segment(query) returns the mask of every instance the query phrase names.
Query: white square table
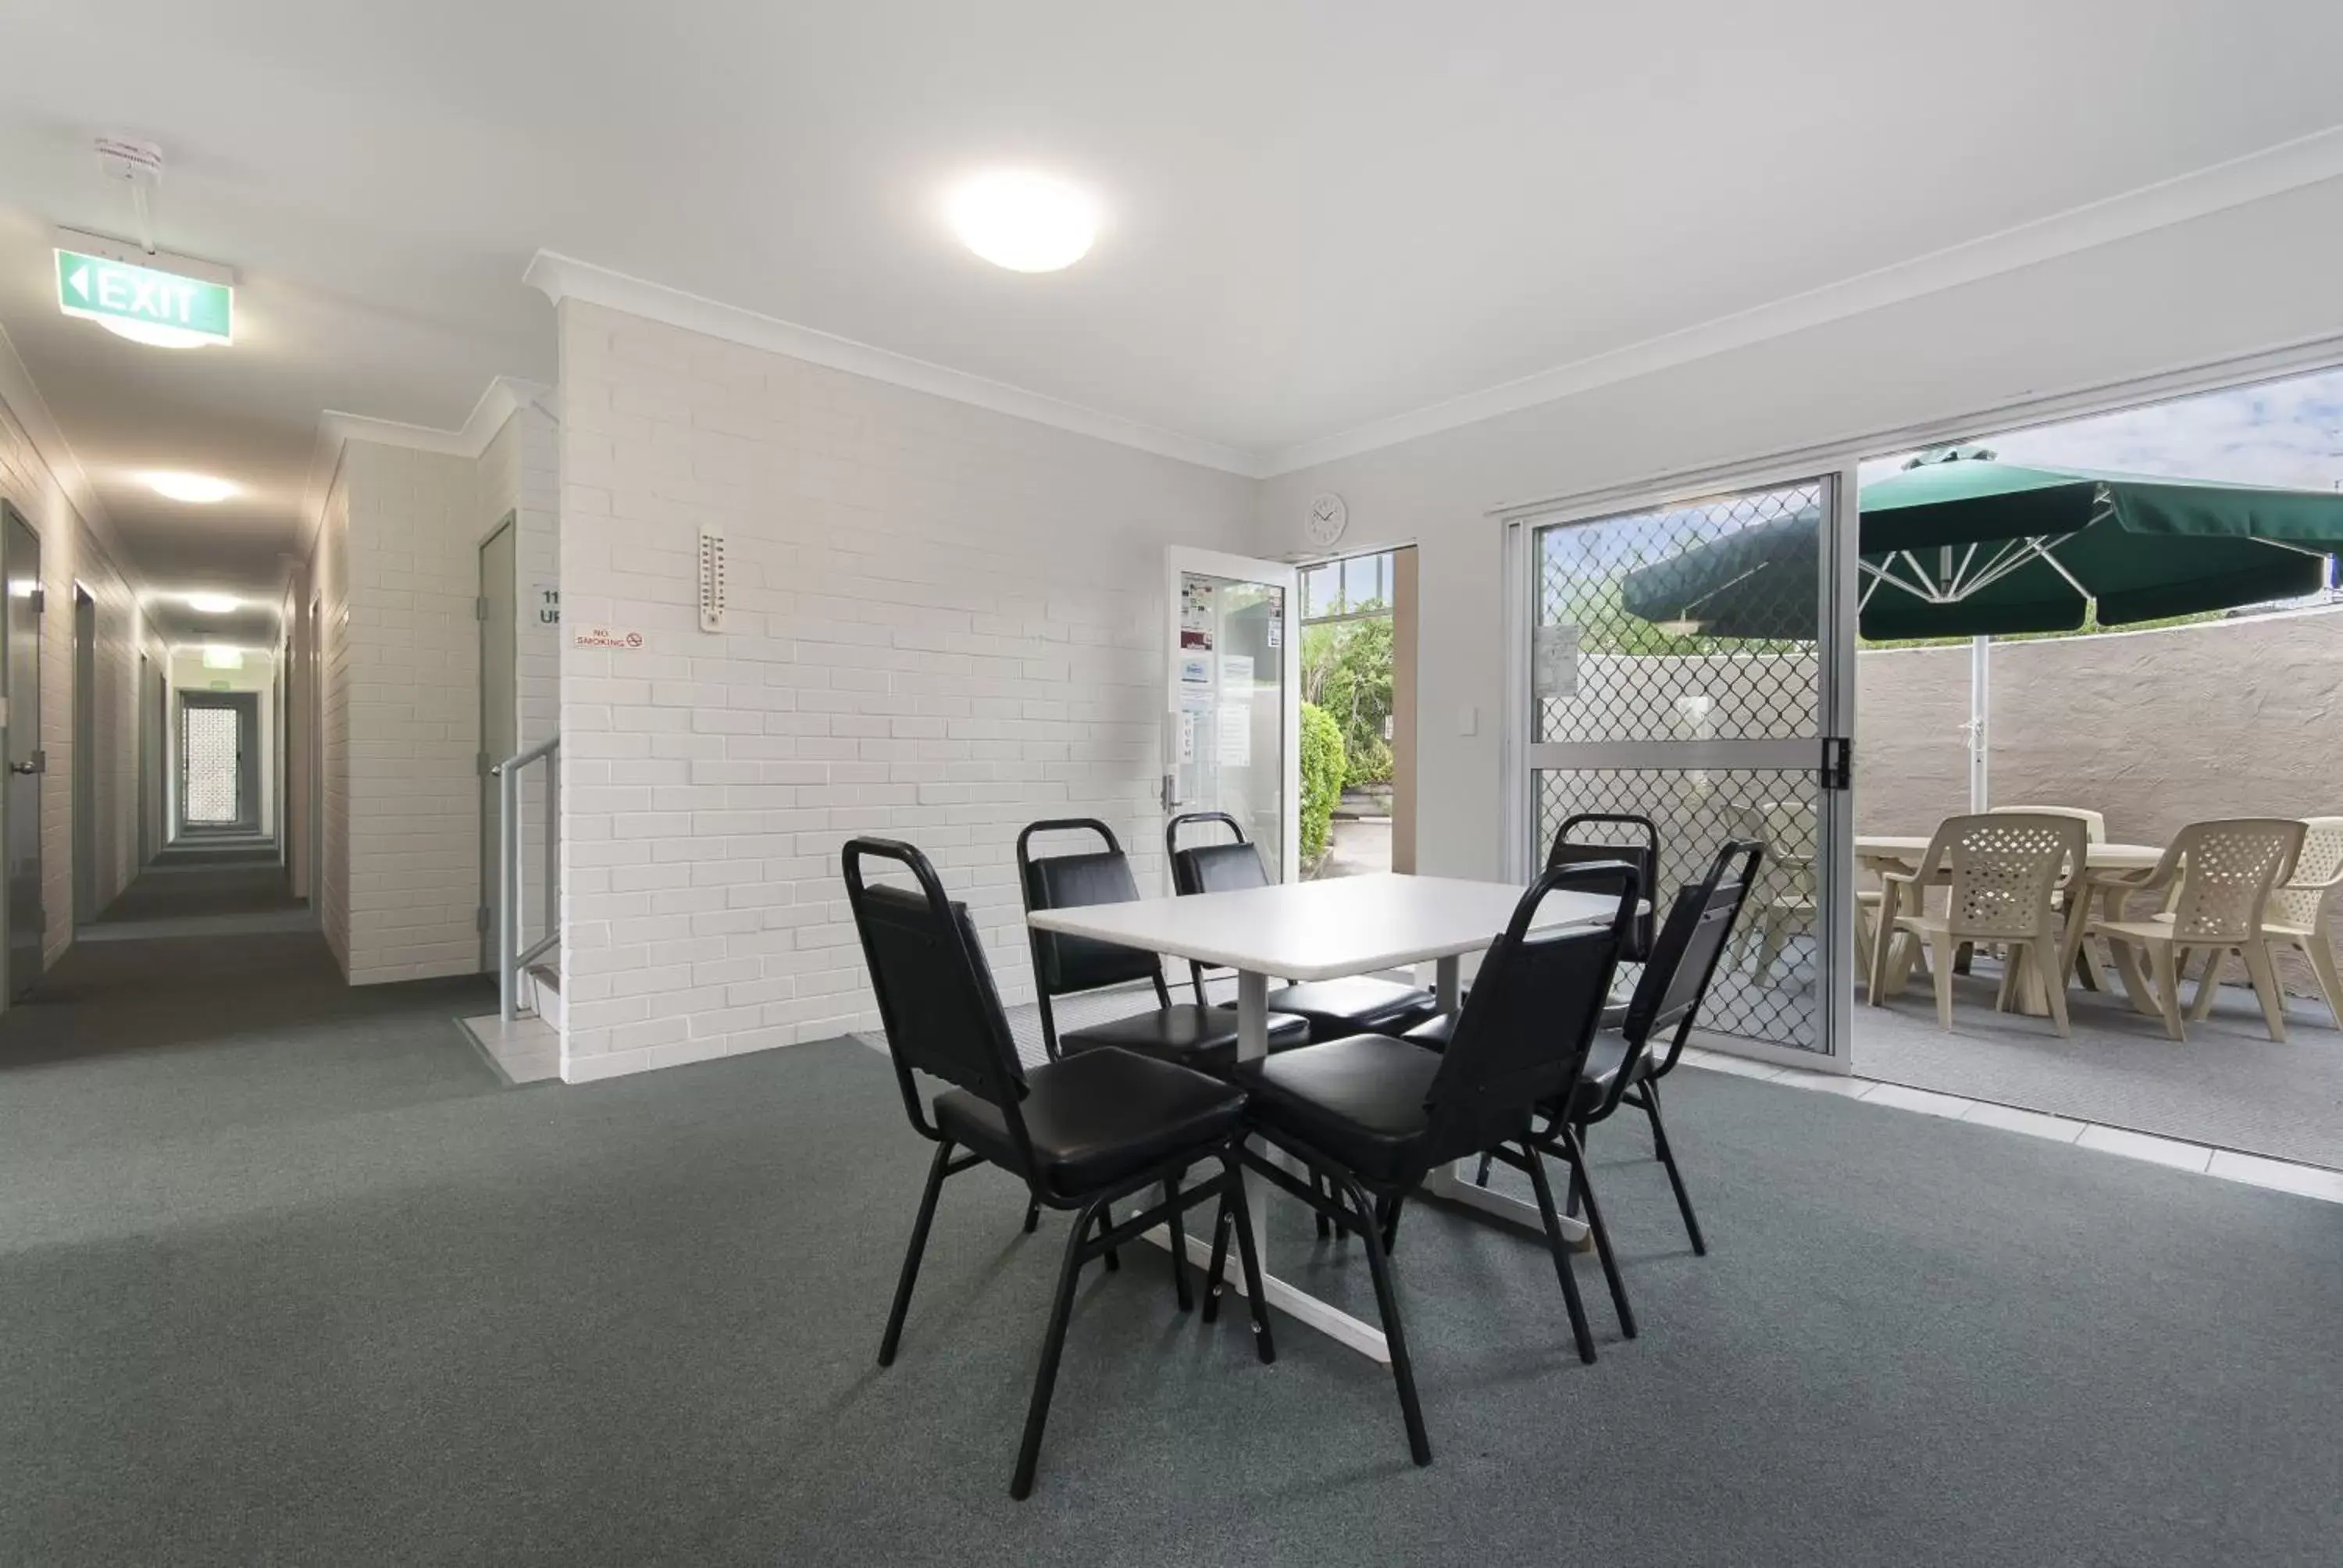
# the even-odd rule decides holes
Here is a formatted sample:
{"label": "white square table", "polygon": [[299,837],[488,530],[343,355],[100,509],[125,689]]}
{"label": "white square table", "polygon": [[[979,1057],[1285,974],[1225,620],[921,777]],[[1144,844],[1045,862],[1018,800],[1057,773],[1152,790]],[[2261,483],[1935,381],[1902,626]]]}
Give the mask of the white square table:
{"label": "white square table", "polygon": [[[1436,994],[1444,1010],[1459,1003],[1461,957],[1490,947],[1507,927],[1525,890],[1511,884],[1388,873],[1196,895],[1036,911],[1028,917],[1032,927],[1233,969],[1238,972],[1239,1060],[1256,1060],[1267,1055],[1267,996],[1272,978],[1291,981],[1332,980],[1428,961],[1437,963]],[[1272,1275],[1266,1218],[1271,1184],[1248,1178],[1265,1294],[1271,1305],[1382,1362],[1390,1359],[1383,1332]],[[1544,1231],[1536,1208],[1462,1180],[1453,1171],[1435,1172],[1423,1190]],[[1546,930],[1606,922],[1617,909],[1615,900],[1562,890],[1544,900],[1534,929]],[[1208,1240],[1190,1237],[1192,1258],[1208,1266]],[[1574,1240],[1584,1226],[1564,1221]]]}

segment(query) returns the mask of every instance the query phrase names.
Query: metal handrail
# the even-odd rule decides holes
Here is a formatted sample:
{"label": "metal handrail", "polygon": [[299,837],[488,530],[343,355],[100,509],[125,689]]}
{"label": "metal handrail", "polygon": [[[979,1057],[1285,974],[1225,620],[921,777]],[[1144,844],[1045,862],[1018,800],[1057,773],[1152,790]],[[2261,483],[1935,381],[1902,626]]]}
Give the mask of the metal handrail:
{"label": "metal handrail", "polygon": [[[500,1017],[507,1021],[516,1017],[518,980],[529,963],[558,942],[560,928],[558,914],[558,771],[554,763],[559,744],[558,736],[511,756],[490,769],[499,784],[498,886],[504,893],[498,913],[498,974]],[[522,770],[540,759],[548,762],[545,806],[545,891],[548,929],[544,936],[523,950],[519,945],[522,926],[520,852],[518,840],[519,822],[519,782]]]}

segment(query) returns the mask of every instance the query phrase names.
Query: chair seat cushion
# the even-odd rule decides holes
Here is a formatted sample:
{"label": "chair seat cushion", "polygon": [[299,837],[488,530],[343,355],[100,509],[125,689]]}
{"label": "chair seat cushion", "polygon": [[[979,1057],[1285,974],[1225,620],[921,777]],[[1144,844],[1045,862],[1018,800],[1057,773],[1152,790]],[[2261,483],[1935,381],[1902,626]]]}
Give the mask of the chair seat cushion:
{"label": "chair seat cushion", "polygon": [[1272,1011],[1302,1017],[1308,1022],[1313,1040],[1324,1041],[1361,1033],[1398,1034],[1436,1013],[1438,1004],[1433,991],[1370,976],[1356,976],[1330,980],[1299,983],[1273,990],[1267,1002]]}
{"label": "chair seat cushion", "polygon": [[[1027,1070],[1028,1093],[1020,1107],[1042,1181],[1058,1196],[1079,1199],[1193,1150],[1201,1158],[1226,1141],[1241,1119],[1246,1095],[1228,1082],[1173,1063],[1115,1049],[1098,1049]],[[969,1091],[953,1089],[934,1101],[935,1121],[946,1138],[1014,1172],[1021,1167],[1000,1107]]]}
{"label": "chair seat cushion", "polygon": [[[1458,1015],[1452,1012],[1439,1014],[1404,1031],[1403,1038],[1436,1050],[1443,1050],[1452,1038]],[[1607,1033],[1617,1031],[1624,1027],[1629,1005],[1625,1000],[1614,1000],[1605,1004],[1599,1027]]]}
{"label": "chair seat cushion", "polygon": [[[1180,1004],[1059,1033],[1060,1052],[1067,1058],[1101,1047],[1113,1047],[1225,1075],[1236,1063],[1239,1028],[1235,1013],[1224,1010]],[[1276,1050],[1307,1043],[1311,1026],[1302,1019],[1272,1011],[1267,1020],[1270,1049]]]}
{"label": "chair seat cushion", "polygon": [[1422,1045],[1386,1036],[1365,1034],[1295,1050],[1238,1068],[1236,1081],[1251,1094],[1248,1115],[1267,1131],[1287,1132],[1373,1181],[1392,1182],[1413,1179],[1423,1171],[1419,1151],[1428,1128],[1423,1101],[1443,1058]]}

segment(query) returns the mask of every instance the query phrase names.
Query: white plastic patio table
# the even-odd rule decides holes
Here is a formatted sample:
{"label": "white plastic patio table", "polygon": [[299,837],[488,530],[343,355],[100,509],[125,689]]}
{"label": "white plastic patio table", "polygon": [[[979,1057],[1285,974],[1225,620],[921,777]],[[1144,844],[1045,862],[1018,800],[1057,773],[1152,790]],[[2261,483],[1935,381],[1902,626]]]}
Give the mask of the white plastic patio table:
{"label": "white plastic patio table", "polygon": [[[1508,925],[1524,890],[1510,884],[1387,873],[1329,880],[1038,911],[1028,917],[1033,927],[1233,969],[1238,972],[1239,1060],[1256,1060],[1267,1055],[1266,1000],[1272,977],[1289,981],[1332,980],[1428,961],[1437,964],[1436,993],[1444,1010],[1459,1003],[1461,957],[1488,948]],[[1269,1303],[1380,1362],[1390,1359],[1382,1331],[1272,1276],[1265,1217],[1270,1185],[1253,1177],[1248,1185]],[[1543,1231],[1535,1209],[1443,1171],[1426,1181],[1424,1191]],[[1544,902],[1534,929],[1548,930],[1609,920],[1616,902],[1586,893],[1555,892]],[[1189,1237],[1192,1258],[1209,1263],[1208,1240]],[[1584,1228],[1565,1220],[1574,1238]]]}

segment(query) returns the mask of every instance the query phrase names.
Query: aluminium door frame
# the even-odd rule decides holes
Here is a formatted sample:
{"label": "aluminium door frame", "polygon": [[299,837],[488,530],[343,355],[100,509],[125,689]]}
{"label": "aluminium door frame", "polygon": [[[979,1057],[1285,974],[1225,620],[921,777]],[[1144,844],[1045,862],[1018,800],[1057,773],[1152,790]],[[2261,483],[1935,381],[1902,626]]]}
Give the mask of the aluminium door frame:
{"label": "aluminium door frame", "polygon": [[[1508,879],[1527,883],[1541,860],[1529,790],[1532,628],[1536,623],[1537,578],[1531,560],[1531,541],[1538,530],[1682,507],[1732,495],[1813,483],[1822,487],[1824,528],[1818,541],[1817,738],[1778,741],[1719,741],[1711,753],[1692,743],[1666,742],[1677,767],[1731,766],[1812,770],[1817,779],[1818,1000],[1819,1050],[1812,1051],[1721,1035],[1703,1037],[1709,1046],[1767,1062],[1840,1074],[1852,1072],[1855,887],[1853,789],[1828,784],[1823,777],[1834,745],[1851,750],[1855,732],[1858,588],[1855,508],[1848,502],[1859,495],[1858,459],[1843,456],[1834,462],[1779,461],[1711,472],[1673,482],[1589,492],[1575,499],[1505,508],[1492,515],[1502,524],[1505,710],[1499,728],[1501,760],[1500,862]],[[1629,744],[1613,745],[1614,768],[1637,766]]]}
{"label": "aluminium door frame", "polygon": [[[1166,545],[1162,581],[1167,597],[1162,623],[1166,629],[1162,692],[1163,716],[1159,724],[1162,782],[1158,825],[1170,818],[1177,762],[1172,752],[1179,718],[1180,578],[1186,571],[1235,580],[1283,587],[1282,628],[1282,729],[1283,734],[1281,825],[1280,880],[1298,882],[1301,869],[1301,687],[1300,568],[1291,563],[1190,546]],[[1170,868],[1167,861],[1163,873],[1169,889]]]}

